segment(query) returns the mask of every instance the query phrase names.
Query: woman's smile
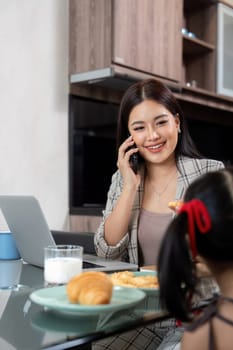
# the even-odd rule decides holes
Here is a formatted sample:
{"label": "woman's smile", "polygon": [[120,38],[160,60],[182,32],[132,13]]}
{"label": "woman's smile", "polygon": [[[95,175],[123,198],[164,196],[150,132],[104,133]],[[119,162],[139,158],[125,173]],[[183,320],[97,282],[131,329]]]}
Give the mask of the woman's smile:
{"label": "woman's smile", "polygon": [[163,143],[160,143],[148,146],[144,146],[145,149],[152,153],[157,153],[162,151],[163,147],[164,146],[166,142],[161,142]]}

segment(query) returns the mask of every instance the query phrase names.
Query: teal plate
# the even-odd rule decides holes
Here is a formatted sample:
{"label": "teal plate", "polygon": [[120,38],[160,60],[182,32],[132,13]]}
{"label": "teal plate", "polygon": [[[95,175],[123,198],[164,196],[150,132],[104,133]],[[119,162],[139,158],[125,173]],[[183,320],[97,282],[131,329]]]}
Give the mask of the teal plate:
{"label": "teal plate", "polygon": [[104,313],[110,313],[121,310],[130,308],[143,300],[147,296],[142,290],[138,289],[132,289],[129,294],[129,289],[126,287],[120,287],[116,286],[114,287],[111,301],[109,304],[99,305],[83,305],[70,303],[67,296],[65,286],[58,286],[56,287],[46,288],[40,289],[35,291],[30,294],[30,299],[35,303],[50,309],[65,313],[69,313],[79,315],[98,315]]}

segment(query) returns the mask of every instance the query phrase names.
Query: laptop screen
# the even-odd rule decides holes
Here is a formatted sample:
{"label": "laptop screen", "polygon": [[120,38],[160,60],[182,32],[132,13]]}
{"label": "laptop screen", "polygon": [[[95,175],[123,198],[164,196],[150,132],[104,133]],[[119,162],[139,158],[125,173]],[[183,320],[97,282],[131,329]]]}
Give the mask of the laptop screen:
{"label": "laptop screen", "polygon": [[[0,196],[0,207],[8,225],[15,239],[16,244],[20,254],[24,261],[32,265],[43,267],[44,263],[44,247],[56,244],[39,203],[35,197],[31,196]],[[84,254],[83,258],[84,264],[83,269],[90,269],[102,271],[131,270],[137,270],[138,266],[135,264],[131,264],[115,260],[110,260],[98,257],[96,255]]]}

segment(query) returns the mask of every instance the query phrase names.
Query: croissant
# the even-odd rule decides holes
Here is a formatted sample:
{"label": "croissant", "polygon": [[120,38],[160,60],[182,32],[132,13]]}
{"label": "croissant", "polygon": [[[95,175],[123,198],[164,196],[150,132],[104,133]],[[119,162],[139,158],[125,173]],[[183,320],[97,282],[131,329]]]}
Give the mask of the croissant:
{"label": "croissant", "polygon": [[72,303],[78,303],[84,305],[91,305],[106,304],[110,303],[111,298],[112,294],[113,284],[110,278],[106,273],[97,271],[88,271],[80,274],[72,278],[67,284],[66,289],[69,300]]}
{"label": "croissant", "polygon": [[168,207],[173,210],[178,211],[183,204],[183,201],[179,200],[175,200],[177,201],[172,201],[168,203]]}

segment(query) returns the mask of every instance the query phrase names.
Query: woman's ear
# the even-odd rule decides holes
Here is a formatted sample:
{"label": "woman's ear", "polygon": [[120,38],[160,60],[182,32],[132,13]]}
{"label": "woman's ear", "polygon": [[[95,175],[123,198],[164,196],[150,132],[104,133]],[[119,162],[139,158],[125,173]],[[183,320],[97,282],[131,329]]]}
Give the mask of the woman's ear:
{"label": "woman's ear", "polygon": [[178,112],[175,116],[175,121],[177,126],[178,132],[179,133],[181,133],[180,122],[180,118]]}

